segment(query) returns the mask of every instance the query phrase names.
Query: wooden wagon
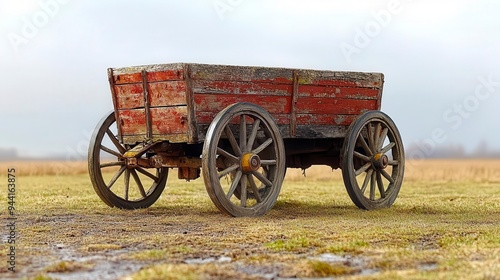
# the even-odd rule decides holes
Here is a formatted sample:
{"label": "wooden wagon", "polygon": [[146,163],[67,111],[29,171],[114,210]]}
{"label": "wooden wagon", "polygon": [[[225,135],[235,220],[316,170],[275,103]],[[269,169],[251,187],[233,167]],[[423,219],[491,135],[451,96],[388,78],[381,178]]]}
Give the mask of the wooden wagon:
{"label": "wooden wagon", "polygon": [[384,76],[379,73],[344,72],[177,63],[108,69],[108,73],[114,110],[100,121],[92,137],[89,149],[89,172],[95,191],[108,206],[129,209],[149,207],[158,199],[166,184],[169,169],[177,167],[179,179],[191,180],[202,176],[210,198],[222,212],[235,216],[253,216],[265,214],[277,200],[287,167],[305,169],[313,165],[328,165],[334,169],[341,168],[346,189],[353,202],[362,209],[375,209],[391,206],[399,193],[404,173],[404,149],[398,129],[390,118],[380,111]]}

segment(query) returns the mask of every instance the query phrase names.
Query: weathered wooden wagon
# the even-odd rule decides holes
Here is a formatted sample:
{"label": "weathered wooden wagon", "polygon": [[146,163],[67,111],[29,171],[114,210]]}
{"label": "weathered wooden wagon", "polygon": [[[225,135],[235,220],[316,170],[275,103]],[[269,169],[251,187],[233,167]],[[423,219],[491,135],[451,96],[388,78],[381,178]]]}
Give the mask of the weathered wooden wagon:
{"label": "weathered wooden wagon", "polygon": [[158,199],[166,184],[169,169],[177,167],[179,179],[192,180],[202,176],[211,201],[224,213],[235,216],[253,216],[265,214],[277,200],[287,167],[305,169],[313,165],[327,165],[334,169],[341,168],[346,189],[353,202],[362,209],[374,209],[392,206],[399,192],[403,178],[405,161],[403,145],[398,129],[390,118],[380,111],[384,76],[379,73],[339,72],[275,68],[228,66],[178,63],[108,69],[109,81],[115,110],[101,120],[92,137],[89,149],[89,172],[95,191],[108,206],[129,209],[149,207]]}

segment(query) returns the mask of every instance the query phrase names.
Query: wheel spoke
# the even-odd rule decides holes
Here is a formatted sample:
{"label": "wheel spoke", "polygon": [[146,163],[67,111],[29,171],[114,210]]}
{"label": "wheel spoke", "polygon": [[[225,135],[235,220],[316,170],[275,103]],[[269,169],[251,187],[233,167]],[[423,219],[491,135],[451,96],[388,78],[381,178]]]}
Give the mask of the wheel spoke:
{"label": "wheel spoke", "polygon": [[120,153],[124,154],[126,151],[126,149],[121,145],[116,137],[111,131],[109,128],[106,131],[106,133],[111,141],[112,141],[116,148],[118,149]]}
{"label": "wheel spoke", "polygon": [[372,124],[370,123],[368,123],[366,127],[367,129],[368,142],[370,149],[374,152],[376,152],[375,149],[376,148],[374,142],[374,134],[372,128]]}
{"label": "wheel spoke", "polygon": [[247,176],[245,175],[241,177],[240,184],[240,193],[241,199],[240,204],[241,202],[241,207],[246,207],[247,193]]}
{"label": "wheel spoke", "polygon": [[135,170],[131,170],[130,172],[134,179],[143,198],[146,198],[147,196],[145,190],[139,177],[136,171]]}
{"label": "wheel spoke", "polygon": [[398,166],[399,165],[399,161],[395,160],[389,160],[388,165],[393,166]]}
{"label": "wheel spoke", "polygon": [[261,203],[262,202],[262,198],[261,198],[259,190],[252,175],[248,175],[248,180],[250,184],[252,191],[253,192],[256,199],[257,203]]}
{"label": "wheel spoke", "polygon": [[136,168],[137,171],[146,176],[150,178],[156,182],[157,183],[159,182],[159,178],[156,176],[148,172],[142,168]]}
{"label": "wheel spoke", "polygon": [[388,132],[388,128],[384,128],[381,133],[379,140],[379,142],[377,144],[377,150],[380,150],[382,147],[384,143],[385,139],[387,136]]}
{"label": "wheel spoke", "polygon": [[374,144],[373,148],[376,152],[378,149],[378,145],[381,134],[381,124],[382,123],[378,122],[377,123],[375,126],[375,130],[373,140],[374,138]]}
{"label": "wheel spoke", "polygon": [[239,166],[238,164],[234,164],[229,167],[218,173],[218,177],[219,179],[236,170],[240,167]]}
{"label": "wheel spoke", "polygon": [[354,156],[366,162],[370,162],[371,161],[370,157],[367,156],[360,153],[356,151],[354,151]]}
{"label": "wheel spoke", "polygon": [[247,152],[246,144],[247,140],[246,120],[246,117],[247,116],[244,115],[240,116],[240,146],[242,153]]}
{"label": "wheel spoke", "polygon": [[272,182],[267,179],[263,174],[257,171],[253,171],[252,174],[260,181],[265,185],[269,187],[272,187]]}
{"label": "wheel spoke", "polygon": [[252,129],[247,145],[248,150],[252,150],[253,145],[257,135],[260,125],[260,119],[256,119],[253,124]]}
{"label": "wheel spoke", "polygon": [[124,167],[123,165],[115,174],[109,183],[108,182],[107,188],[110,189],[126,169],[125,165]]}
{"label": "wheel spoke", "polygon": [[377,182],[377,184],[381,198],[385,198],[386,196],[384,186],[382,179],[381,173],[380,172],[376,172]]}
{"label": "wheel spoke", "polygon": [[128,201],[129,200],[129,196],[130,180],[130,172],[127,168],[127,170],[125,170],[124,183],[124,199]]}
{"label": "wheel spoke", "polygon": [[224,129],[226,136],[228,139],[234,152],[236,153],[236,156],[241,156],[242,154],[241,150],[228,124]]}
{"label": "wheel spoke", "polygon": [[384,154],[386,153],[393,148],[396,144],[393,142],[392,142],[389,144],[380,151],[380,153]]}
{"label": "wheel spoke", "polygon": [[369,162],[367,163],[359,169],[355,171],[355,176],[358,176],[367,170],[371,167],[371,162]]}
{"label": "wheel spoke", "polygon": [[242,172],[241,171],[237,171],[235,175],[229,190],[226,196],[228,200],[231,198],[234,193],[234,192],[238,186],[242,176]]}
{"label": "wheel spoke", "polygon": [[237,157],[231,154],[223,149],[218,147],[217,149],[217,153],[234,162],[238,162],[240,160]]}
{"label": "wheel spoke", "polygon": [[253,149],[252,153],[257,154],[259,154],[261,152],[270,145],[273,141],[273,140],[274,139],[270,138],[267,140],[262,144],[254,150]]}
{"label": "wheel spoke", "polygon": [[371,156],[373,155],[373,151],[371,149],[368,145],[366,141],[362,135],[360,134],[358,138],[358,141],[359,143],[369,156]]}
{"label": "wheel spoke", "polygon": [[373,172],[371,175],[370,192],[370,200],[375,200],[375,196],[376,182],[376,172]]}
{"label": "wheel spoke", "polygon": [[276,165],[277,163],[277,161],[275,160],[261,160],[261,165],[263,166]]}
{"label": "wheel spoke", "polygon": [[122,158],[123,157],[122,154],[119,153],[103,145],[101,145],[100,149],[106,152],[119,158]]}
{"label": "wheel spoke", "polygon": [[365,192],[369,182],[370,182],[371,176],[371,175],[373,172],[373,170],[371,169],[369,170],[368,171],[364,180],[363,185],[361,189],[361,193],[364,194],[364,192]]}
{"label": "wheel spoke", "polygon": [[395,184],[393,183],[395,182],[391,175],[386,172],[385,170],[381,170],[381,172],[382,176],[384,176],[391,184]]}
{"label": "wheel spoke", "polygon": [[100,168],[103,168],[117,166],[123,166],[126,164],[122,161],[118,161],[120,162],[109,162],[100,164]]}

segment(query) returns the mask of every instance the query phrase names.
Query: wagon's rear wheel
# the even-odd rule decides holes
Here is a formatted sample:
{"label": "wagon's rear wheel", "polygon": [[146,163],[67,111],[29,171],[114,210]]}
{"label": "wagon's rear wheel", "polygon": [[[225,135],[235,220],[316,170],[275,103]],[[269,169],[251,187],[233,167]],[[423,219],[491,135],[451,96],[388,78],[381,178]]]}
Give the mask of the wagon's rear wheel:
{"label": "wagon's rear wheel", "polygon": [[360,208],[368,210],[390,207],[394,202],[397,197],[400,190],[404,174],[405,159],[404,150],[400,134],[392,119],[385,114],[379,111],[369,111],[358,117],[351,125],[348,130],[341,153],[342,157],[341,165],[344,183],[348,193],[353,202]]}
{"label": "wagon's rear wheel", "polygon": [[100,121],[95,130],[90,141],[88,163],[90,176],[94,189],[100,198],[109,206],[127,209],[145,208],[151,206],[159,197],[165,187],[168,174],[168,169],[163,168],[150,170],[138,167],[128,167],[125,163],[123,154],[132,147],[120,143],[117,137],[117,128],[115,122],[115,114],[112,112]]}
{"label": "wagon's rear wheel", "polygon": [[207,191],[212,201],[222,212],[234,216],[256,216],[265,214],[275,203],[279,194],[284,177],[285,167],[285,154],[283,141],[275,123],[269,114],[259,106],[248,103],[237,103],[227,107],[216,116],[208,129],[202,153],[202,172]]}

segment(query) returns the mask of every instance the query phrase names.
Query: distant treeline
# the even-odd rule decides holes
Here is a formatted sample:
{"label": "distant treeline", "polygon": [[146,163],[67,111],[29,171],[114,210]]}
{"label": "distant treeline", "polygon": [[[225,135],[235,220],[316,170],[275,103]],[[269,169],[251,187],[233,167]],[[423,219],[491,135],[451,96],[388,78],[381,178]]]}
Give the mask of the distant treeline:
{"label": "distant treeline", "polygon": [[486,143],[480,143],[477,148],[472,151],[467,151],[463,146],[458,144],[452,145],[431,146],[423,143],[414,143],[406,147],[406,157],[410,159],[432,158],[433,159],[449,159],[472,158],[500,158],[500,150],[490,149]]}

